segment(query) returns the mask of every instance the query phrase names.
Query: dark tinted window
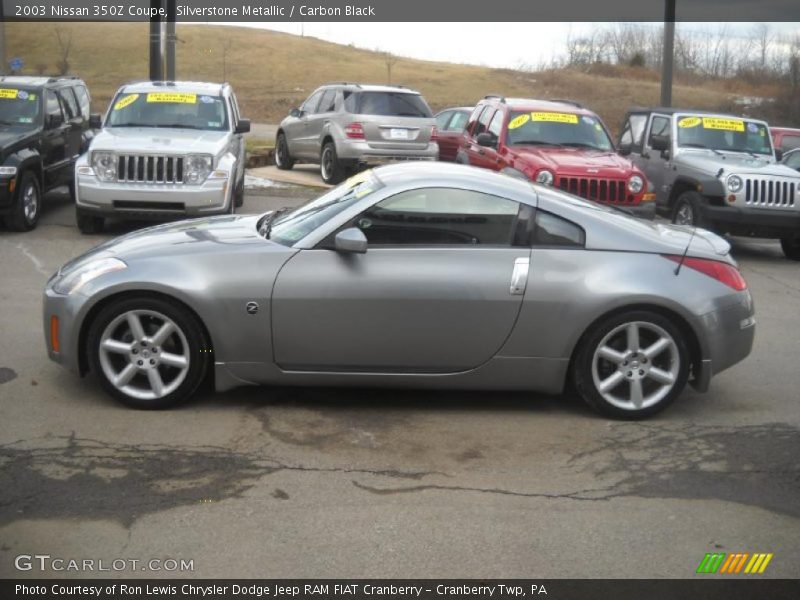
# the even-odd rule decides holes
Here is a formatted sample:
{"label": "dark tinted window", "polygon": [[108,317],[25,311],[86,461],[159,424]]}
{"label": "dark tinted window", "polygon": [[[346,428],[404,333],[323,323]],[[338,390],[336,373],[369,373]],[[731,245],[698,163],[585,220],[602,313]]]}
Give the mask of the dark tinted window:
{"label": "dark tinted window", "polygon": [[76,86],[74,89],[80,109],[82,115],[84,119],[89,119],[91,110],[90,101],[90,97],[85,87],[81,86]]}
{"label": "dark tinted window", "polygon": [[534,244],[546,246],[560,246],[583,247],[585,243],[585,233],[581,227],[567,220],[547,212],[537,210],[535,219]]}
{"label": "dark tinted window", "polygon": [[321,99],[317,112],[319,113],[332,112],[335,107],[336,92],[333,88],[325,91]]}
{"label": "dark tinted window", "polygon": [[72,119],[81,115],[76,98],[75,97],[70,88],[60,89],[58,93],[62,100],[66,113],[66,119]]}
{"label": "dark tinted window", "polygon": [[422,97],[418,94],[399,92],[357,92],[348,97],[346,104],[347,111],[356,114],[383,116],[418,117],[427,118],[432,117],[432,113]]}
{"label": "dark tinted window", "polygon": [[357,217],[353,224],[363,231],[371,245],[496,245],[509,246],[514,243],[520,205],[514,201],[473,191],[448,188],[425,188],[403,192],[383,200]]}
{"label": "dark tinted window", "polygon": [[45,113],[48,117],[52,115],[62,117],[62,112],[61,106],[57,95],[52,91],[47,91],[45,98]]}

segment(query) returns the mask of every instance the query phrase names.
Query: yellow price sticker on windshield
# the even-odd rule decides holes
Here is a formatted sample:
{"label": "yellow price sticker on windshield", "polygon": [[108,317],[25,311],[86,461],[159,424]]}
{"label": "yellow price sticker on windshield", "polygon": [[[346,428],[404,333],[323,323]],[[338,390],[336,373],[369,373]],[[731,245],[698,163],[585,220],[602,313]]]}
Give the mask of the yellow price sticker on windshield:
{"label": "yellow price sticker on windshield", "polygon": [[197,95],[193,93],[158,92],[147,94],[147,103],[172,103],[195,104],[197,103]]}
{"label": "yellow price sticker on windshield", "polygon": [[5,99],[16,99],[18,95],[18,89],[9,89],[5,88],[0,90],[0,98]]}
{"label": "yellow price sticker on windshield", "polygon": [[131,94],[120,99],[114,106],[114,110],[120,110],[128,106],[137,100],[140,94]]}
{"label": "yellow price sticker on windshield", "polygon": [[530,115],[526,113],[518,116],[511,120],[508,125],[508,129],[515,129],[520,127],[526,124],[530,119]]}
{"label": "yellow price sticker on windshield", "polygon": [[681,119],[678,123],[678,128],[692,128],[700,125],[702,121],[700,117],[687,117]]}
{"label": "yellow price sticker on windshield", "polygon": [[743,120],[711,117],[703,117],[703,127],[706,129],[722,130],[727,131],[740,132],[744,132],[745,128]]}
{"label": "yellow price sticker on windshield", "polygon": [[578,124],[578,115],[567,113],[543,112],[532,112],[531,115],[533,121],[546,122],[553,122],[573,124]]}

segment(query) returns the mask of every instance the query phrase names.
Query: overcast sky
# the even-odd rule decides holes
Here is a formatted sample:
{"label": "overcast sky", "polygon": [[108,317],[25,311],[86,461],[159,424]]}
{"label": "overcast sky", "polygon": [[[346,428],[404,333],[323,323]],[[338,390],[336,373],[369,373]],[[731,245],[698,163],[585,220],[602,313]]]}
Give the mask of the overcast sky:
{"label": "overcast sky", "polygon": [[[233,25],[271,29],[299,35],[303,31],[305,35],[341,44],[351,44],[366,49],[387,51],[402,56],[439,61],[456,62],[488,66],[517,68],[522,65],[537,66],[549,62],[563,53],[567,37],[593,27],[604,27],[614,25],[609,23],[316,23],[296,23],[237,23]],[[729,35],[745,35],[754,28],[752,23],[729,23],[722,25],[703,23],[678,23],[678,30],[699,32],[710,28],[716,31],[725,26]],[[773,33],[786,38],[800,37],[800,23],[770,23]],[[660,27],[660,24],[646,23],[647,26]]]}

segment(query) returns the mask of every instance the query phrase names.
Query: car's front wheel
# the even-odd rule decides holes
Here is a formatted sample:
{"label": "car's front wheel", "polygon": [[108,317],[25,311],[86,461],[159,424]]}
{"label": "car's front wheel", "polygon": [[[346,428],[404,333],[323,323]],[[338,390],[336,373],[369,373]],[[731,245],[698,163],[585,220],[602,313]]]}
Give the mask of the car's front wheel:
{"label": "car's front wheel", "polygon": [[800,261],[800,234],[795,234],[792,236],[786,236],[781,239],[781,246],[785,256],[791,260]]}
{"label": "car's front wheel", "polygon": [[85,213],[79,210],[76,210],[76,223],[79,231],[84,234],[96,234],[102,231],[104,224],[104,218],[97,216]]}
{"label": "car's front wheel", "polygon": [[112,303],[102,309],[90,326],[87,339],[90,368],[98,377],[104,389],[123,404],[138,409],[160,409],[169,407],[188,399],[199,387],[205,376],[211,354],[200,323],[188,310],[174,302],[158,298],[135,297]]}
{"label": "car's front wheel", "polygon": [[672,221],[674,224],[688,226],[703,227],[702,208],[703,199],[702,195],[694,191],[688,191],[680,195],[675,204],[672,216]]}
{"label": "car's front wheel", "polygon": [[276,166],[282,170],[291,170],[295,164],[295,160],[290,155],[286,138],[284,133],[279,133],[276,140],[275,157]]}
{"label": "car's front wheel", "polygon": [[11,229],[17,231],[28,231],[36,228],[41,212],[42,198],[41,187],[37,176],[33,171],[29,170],[22,173],[17,182],[15,203],[12,214],[5,219],[7,226]]}
{"label": "car's front wheel", "polygon": [[688,379],[689,369],[689,353],[684,334],[671,320],[657,313],[646,311],[633,311],[609,317],[593,327],[583,339],[573,366],[573,379],[578,392],[589,405],[607,416],[625,419],[641,419],[652,415],[664,409],[681,393]]}
{"label": "car's front wheel", "polygon": [[323,146],[320,159],[320,170],[321,176],[324,182],[330,184],[338,184],[343,180],[346,174],[346,166],[339,160],[334,141],[330,141]]}

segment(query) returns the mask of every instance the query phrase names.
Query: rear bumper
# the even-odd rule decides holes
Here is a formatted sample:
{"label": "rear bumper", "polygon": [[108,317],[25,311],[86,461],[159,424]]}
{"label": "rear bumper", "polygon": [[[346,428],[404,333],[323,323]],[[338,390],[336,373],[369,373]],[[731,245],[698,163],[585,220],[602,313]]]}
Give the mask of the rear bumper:
{"label": "rear bumper", "polygon": [[701,208],[703,217],[710,228],[716,231],[738,235],[771,238],[778,238],[800,232],[800,210],[787,210],[749,207],[745,208],[734,206],[720,206],[706,205]]}
{"label": "rear bumper", "polygon": [[437,160],[439,153],[438,143],[434,142],[428,143],[426,147],[421,149],[412,149],[406,150],[401,148],[381,149],[371,147],[368,142],[361,140],[341,140],[337,145],[337,154],[340,159],[354,161],[369,165],[381,164],[398,161],[421,160]]}

